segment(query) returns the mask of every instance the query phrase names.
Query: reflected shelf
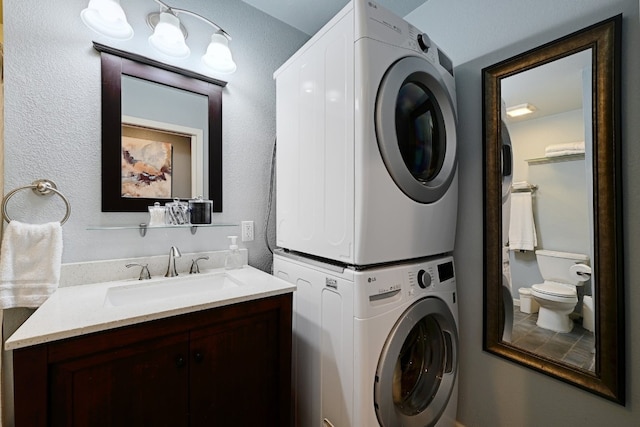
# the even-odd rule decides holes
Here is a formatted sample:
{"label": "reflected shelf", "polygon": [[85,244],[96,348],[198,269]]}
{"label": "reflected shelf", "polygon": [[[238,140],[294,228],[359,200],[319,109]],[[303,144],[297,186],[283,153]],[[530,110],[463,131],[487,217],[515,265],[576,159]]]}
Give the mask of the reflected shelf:
{"label": "reflected shelf", "polygon": [[166,225],[154,226],[150,226],[144,222],[137,225],[118,225],[114,226],[92,225],[87,226],[86,230],[126,230],[135,229],[139,230],[140,236],[145,237],[148,229],[190,229],[192,236],[196,234],[198,228],[228,227],[240,225],[236,223],[223,223],[201,224]]}
{"label": "reflected shelf", "polygon": [[579,153],[577,154],[571,154],[563,155],[548,157],[534,158],[525,160],[529,165],[536,164],[546,164],[551,163],[571,161],[578,160],[585,160],[585,153]]}

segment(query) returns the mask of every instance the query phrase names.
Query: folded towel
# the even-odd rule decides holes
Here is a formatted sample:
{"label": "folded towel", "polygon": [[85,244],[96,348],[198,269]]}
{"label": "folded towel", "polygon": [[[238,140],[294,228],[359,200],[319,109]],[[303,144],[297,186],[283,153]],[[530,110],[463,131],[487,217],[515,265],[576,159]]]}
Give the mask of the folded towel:
{"label": "folded towel", "polygon": [[556,157],[569,155],[576,154],[583,154],[586,152],[583,150],[562,150],[560,151],[555,151],[547,152],[545,153],[545,157]]}
{"label": "folded towel", "polygon": [[533,250],[537,245],[537,239],[532,207],[532,196],[530,192],[524,192],[520,193],[515,193],[511,194],[511,208],[509,234],[509,249],[522,251],[527,250]]}
{"label": "folded towel", "polygon": [[517,181],[512,183],[512,188],[515,189],[529,189],[531,186],[529,182],[527,181]]}
{"label": "folded towel", "polygon": [[570,151],[573,152],[584,153],[585,149],[585,144],[582,140],[581,142],[554,144],[545,147],[545,156],[549,157],[551,153]]}
{"label": "folded towel", "polygon": [[0,250],[0,309],[19,307],[38,307],[57,289],[60,277],[62,250],[62,231],[60,222],[41,224],[27,224],[12,220],[5,229]]}

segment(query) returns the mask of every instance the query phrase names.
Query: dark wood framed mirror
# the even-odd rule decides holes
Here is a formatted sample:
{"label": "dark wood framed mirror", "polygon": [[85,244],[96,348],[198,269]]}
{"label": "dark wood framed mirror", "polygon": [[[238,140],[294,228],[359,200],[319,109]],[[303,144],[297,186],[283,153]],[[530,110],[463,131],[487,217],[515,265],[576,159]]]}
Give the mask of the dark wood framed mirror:
{"label": "dark wood framed mirror", "polygon": [[[484,350],[625,405],[625,359],[621,221],[620,114],[620,82],[621,16],[617,16],[483,69],[484,169]],[[510,118],[505,113],[513,105],[538,104],[532,119]],[[575,85],[579,100],[577,105],[568,102],[573,96],[562,91]],[[564,75],[552,74],[582,63]],[[548,285],[559,286],[558,293],[551,292]]]}
{"label": "dark wood framed mirror", "polygon": [[[222,212],[222,90],[226,82],[97,43],[93,46],[101,54],[102,92],[102,212],[144,212],[157,201],[162,205],[176,198],[187,199],[199,196],[213,200],[213,212]],[[129,88],[125,96],[124,87]]]}

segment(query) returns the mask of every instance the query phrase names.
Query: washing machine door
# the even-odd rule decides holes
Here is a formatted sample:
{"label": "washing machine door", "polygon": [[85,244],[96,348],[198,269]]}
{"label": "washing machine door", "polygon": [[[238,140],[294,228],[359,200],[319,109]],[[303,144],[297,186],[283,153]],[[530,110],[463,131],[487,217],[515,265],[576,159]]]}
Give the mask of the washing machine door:
{"label": "washing machine door", "polygon": [[382,427],[416,427],[433,426],[439,419],[446,408],[454,387],[457,373],[457,330],[453,316],[444,301],[434,296],[420,300],[407,309],[395,325],[386,342],[379,360],[374,388],[374,399],[377,418]]}
{"label": "washing machine door", "polygon": [[377,142],[385,165],[394,182],[407,196],[420,203],[434,203],[446,193],[454,177],[457,163],[456,158],[457,148],[455,107],[444,81],[435,66],[424,59],[417,57],[405,57],[392,65],[386,73],[378,90],[375,113]]}

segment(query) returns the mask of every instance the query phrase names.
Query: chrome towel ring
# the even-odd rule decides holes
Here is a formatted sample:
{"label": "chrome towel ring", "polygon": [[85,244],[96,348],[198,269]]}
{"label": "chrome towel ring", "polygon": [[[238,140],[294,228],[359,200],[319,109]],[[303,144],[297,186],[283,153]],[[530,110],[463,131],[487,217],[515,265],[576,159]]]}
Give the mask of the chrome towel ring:
{"label": "chrome towel ring", "polygon": [[24,189],[31,189],[35,194],[40,196],[51,195],[51,193],[55,193],[62,198],[66,206],[66,214],[60,222],[62,226],[67,221],[71,212],[71,207],[67,198],[58,190],[56,185],[53,181],[45,179],[38,179],[31,184],[17,188],[9,192],[4,198],[2,204],[2,213],[4,218],[8,223],[12,220],[9,216],[6,210],[9,199],[16,193]]}

